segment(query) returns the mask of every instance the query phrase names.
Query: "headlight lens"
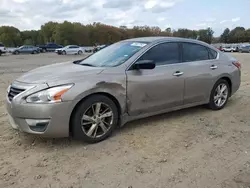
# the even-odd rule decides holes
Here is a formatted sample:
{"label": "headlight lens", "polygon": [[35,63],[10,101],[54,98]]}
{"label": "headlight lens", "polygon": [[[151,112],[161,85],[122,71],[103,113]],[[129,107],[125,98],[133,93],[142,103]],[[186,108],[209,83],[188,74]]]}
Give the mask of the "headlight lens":
{"label": "headlight lens", "polygon": [[63,94],[69,90],[73,85],[73,84],[69,85],[66,85],[60,86],[49,88],[49,89],[38,92],[31,95],[26,98],[26,102],[31,103],[52,103],[61,102],[62,100],[61,98]]}

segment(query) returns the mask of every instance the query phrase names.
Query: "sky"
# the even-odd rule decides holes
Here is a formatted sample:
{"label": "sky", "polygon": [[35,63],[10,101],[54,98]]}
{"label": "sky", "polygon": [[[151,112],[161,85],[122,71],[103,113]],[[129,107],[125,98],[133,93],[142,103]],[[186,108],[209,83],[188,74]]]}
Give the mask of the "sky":
{"label": "sky", "polygon": [[212,27],[218,37],[223,31],[227,27],[231,29],[237,26],[242,26],[246,28],[250,28],[250,0],[164,0],[0,0],[0,26],[5,25],[11,25],[23,30],[40,29],[41,25],[49,21],[63,22],[65,20],[75,22],[80,22],[84,24],[89,24],[95,22],[99,22],[116,26],[124,25],[128,27],[132,27],[135,25],[140,25],[159,26],[162,30],[170,27],[174,29],[182,28],[195,29],[201,29],[209,27]]}

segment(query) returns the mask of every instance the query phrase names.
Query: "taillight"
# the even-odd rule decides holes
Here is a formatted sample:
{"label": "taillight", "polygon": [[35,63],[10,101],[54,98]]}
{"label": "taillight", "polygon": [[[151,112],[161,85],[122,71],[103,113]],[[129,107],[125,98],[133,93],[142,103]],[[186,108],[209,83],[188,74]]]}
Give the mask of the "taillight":
{"label": "taillight", "polygon": [[238,61],[235,61],[231,63],[239,69],[241,69],[241,65]]}

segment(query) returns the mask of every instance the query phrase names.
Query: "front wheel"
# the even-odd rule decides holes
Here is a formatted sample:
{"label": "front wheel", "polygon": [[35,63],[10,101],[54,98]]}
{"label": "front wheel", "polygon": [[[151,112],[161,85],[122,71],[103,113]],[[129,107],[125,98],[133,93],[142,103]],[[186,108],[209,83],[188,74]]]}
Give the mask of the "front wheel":
{"label": "front wheel", "polygon": [[116,104],[109,98],[103,95],[93,95],[85,100],[78,106],[73,115],[71,123],[73,136],[74,138],[82,140],[89,143],[94,143],[99,142],[105,139],[110,136],[112,132],[118,123],[118,112]]}
{"label": "front wheel", "polygon": [[62,55],[66,55],[66,51],[64,51],[63,50]]}
{"label": "front wheel", "polygon": [[83,53],[80,49],[78,52],[78,55],[81,55]]}
{"label": "front wheel", "polygon": [[209,107],[210,108],[214,110],[219,110],[223,108],[225,108],[224,107],[228,101],[230,94],[230,90],[229,85],[227,81],[223,79],[222,79],[218,81],[217,81],[212,90],[210,97],[210,101],[208,105]]}

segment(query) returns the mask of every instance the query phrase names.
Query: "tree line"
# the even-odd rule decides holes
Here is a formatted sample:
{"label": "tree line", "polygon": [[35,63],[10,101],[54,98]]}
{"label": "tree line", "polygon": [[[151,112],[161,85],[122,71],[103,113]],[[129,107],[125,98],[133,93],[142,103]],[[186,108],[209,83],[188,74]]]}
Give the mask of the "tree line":
{"label": "tree line", "polygon": [[216,42],[246,42],[250,41],[250,29],[246,30],[246,29],[242,27],[238,27],[231,31],[228,29],[225,30],[222,35],[218,38],[213,38],[214,32],[211,28],[196,30],[192,30],[183,28],[176,30],[169,28],[162,30],[158,27],[140,26],[135,26],[132,28],[128,28],[124,26],[117,27],[100,23],[96,23],[85,25],[78,23],[74,23],[66,21],[62,23],[54,22],[53,21],[43,24],[39,30],[34,30],[20,31],[19,29],[12,26],[0,26],[0,41],[4,44],[9,47],[14,47],[22,45],[35,45],[47,43],[52,42],[63,45],[75,44],[85,46],[91,46],[95,44],[110,44],[122,40],[130,38],[152,36],[168,36],[189,38],[196,39],[209,43]]}

